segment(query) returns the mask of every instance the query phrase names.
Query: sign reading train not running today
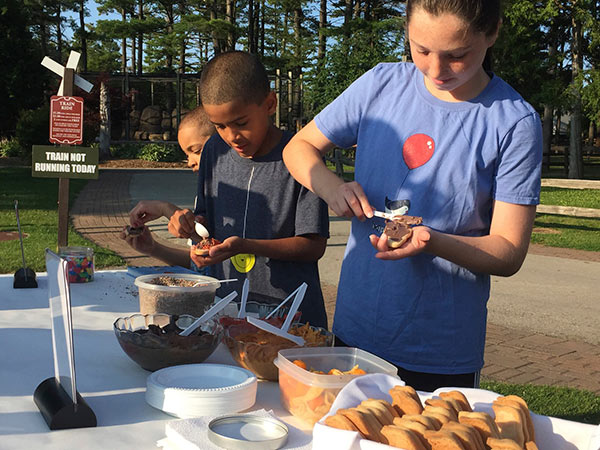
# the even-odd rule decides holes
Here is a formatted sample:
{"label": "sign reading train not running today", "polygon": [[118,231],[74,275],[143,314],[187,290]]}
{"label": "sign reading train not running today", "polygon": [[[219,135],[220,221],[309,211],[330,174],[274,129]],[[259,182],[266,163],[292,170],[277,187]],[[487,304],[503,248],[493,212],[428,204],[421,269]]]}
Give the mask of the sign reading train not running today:
{"label": "sign reading train not running today", "polygon": [[61,178],[75,178],[98,179],[98,170],[99,152],[98,148],[78,147],[63,147],[35,145],[32,148],[32,177],[38,177]]}
{"label": "sign reading train not running today", "polygon": [[50,142],[58,144],[66,144],[73,145],[82,143],[83,131],[83,99],[80,97],[66,96],[52,96],[50,103]]}

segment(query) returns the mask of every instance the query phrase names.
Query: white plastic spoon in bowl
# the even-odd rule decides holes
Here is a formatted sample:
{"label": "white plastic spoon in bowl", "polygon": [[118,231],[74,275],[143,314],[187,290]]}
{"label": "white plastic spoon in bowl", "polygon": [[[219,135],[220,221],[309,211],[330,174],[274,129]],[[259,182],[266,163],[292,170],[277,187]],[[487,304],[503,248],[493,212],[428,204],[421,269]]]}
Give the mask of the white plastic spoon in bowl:
{"label": "white plastic spoon in bowl", "polygon": [[245,318],[246,316],[246,307],[249,290],[249,280],[246,278],[243,283],[241,299],[240,305],[240,309],[238,313],[238,318]]}
{"label": "white plastic spoon in bowl", "polygon": [[269,323],[259,319],[247,315],[246,320],[253,325],[263,330],[273,334],[289,340],[300,346],[304,346],[305,342],[302,337],[293,335],[289,333],[285,332]]}
{"label": "white plastic spoon in bowl", "polygon": [[203,323],[210,319],[214,316],[224,308],[237,296],[237,292],[233,291],[225,297],[219,301],[206,311],[202,316],[197,319],[185,329],[178,334],[181,336],[188,336]]}
{"label": "white plastic spoon in bowl", "polygon": [[295,290],[296,294],[289,311],[288,315],[281,328],[278,328],[262,320],[251,317],[246,317],[246,320],[253,325],[266,331],[289,340],[300,346],[304,346],[305,341],[302,337],[290,334],[288,330],[291,324],[293,317],[298,309],[305,295],[307,288],[307,283],[302,283],[298,289]]}

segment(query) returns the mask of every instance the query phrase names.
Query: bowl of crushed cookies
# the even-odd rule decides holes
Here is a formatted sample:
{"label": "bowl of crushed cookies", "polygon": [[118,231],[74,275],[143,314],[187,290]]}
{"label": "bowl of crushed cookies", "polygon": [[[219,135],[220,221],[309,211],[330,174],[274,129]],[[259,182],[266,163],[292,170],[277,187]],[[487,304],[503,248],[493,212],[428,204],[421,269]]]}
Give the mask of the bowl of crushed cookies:
{"label": "bowl of crushed cookies", "polygon": [[293,415],[312,425],[328,413],[337,395],[344,386],[357,377],[367,374],[384,373],[393,376],[397,376],[397,368],[384,360],[366,351],[356,348],[347,347],[309,348],[305,347],[280,350],[274,362],[279,371],[279,384],[282,405]]}
{"label": "bowl of crushed cookies", "polygon": [[152,371],[175,365],[201,363],[212,354],[222,340],[224,329],[217,319],[210,319],[197,328],[189,336],[180,336],[181,332],[195,321],[196,317],[188,315],[146,314],[134,314],[130,316],[118,318],[113,324],[113,328],[118,341],[125,354],[144,369]]}
{"label": "bowl of crushed cookies", "polygon": [[134,282],[139,291],[140,314],[160,314],[181,315],[186,314],[199,317],[214,303],[216,290],[221,286],[218,279],[212,277],[192,274],[150,274],[137,277]]}
{"label": "bowl of crushed cookies", "polygon": [[[271,381],[278,381],[278,370],[274,363],[279,351],[288,348],[301,348],[296,344],[289,340],[258,328],[247,322],[242,324],[231,325],[226,328],[224,341],[228,347],[234,360],[243,367],[253,372],[258,378]],[[292,324],[287,333],[302,337],[305,342],[304,347],[332,347],[334,340],[334,335],[329,331],[323,328],[310,326],[310,324]]]}

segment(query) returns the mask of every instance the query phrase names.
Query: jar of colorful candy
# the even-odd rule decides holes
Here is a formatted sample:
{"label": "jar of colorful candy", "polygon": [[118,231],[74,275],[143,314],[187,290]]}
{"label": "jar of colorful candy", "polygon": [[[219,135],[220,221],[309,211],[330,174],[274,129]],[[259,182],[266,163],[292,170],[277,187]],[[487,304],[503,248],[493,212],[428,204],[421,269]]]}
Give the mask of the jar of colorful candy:
{"label": "jar of colorful candy", "polygon": [[81,283],[93,281],[94,273],[94,252],[92,248],[86,247],[59,247],[59,253],[62,258],[67,260],[68,266],[68,279],[70,283]]}

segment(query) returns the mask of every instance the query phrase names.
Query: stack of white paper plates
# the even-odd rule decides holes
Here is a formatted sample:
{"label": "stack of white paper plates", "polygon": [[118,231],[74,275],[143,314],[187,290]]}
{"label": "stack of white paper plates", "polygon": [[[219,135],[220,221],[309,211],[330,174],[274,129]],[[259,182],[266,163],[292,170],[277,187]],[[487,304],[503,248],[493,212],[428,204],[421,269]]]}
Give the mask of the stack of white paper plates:
{"label": "stack of white paper plates", "polygon": [[257,378],[253,373],[240,367],[225,365],[204,363],[206,364],[192,364],[169,367],[157,371],[148,376],[147,382],[146,401],[152,406],[176,417],[185,418],[233,413],[248,409],[255,403],[257,388]]}

